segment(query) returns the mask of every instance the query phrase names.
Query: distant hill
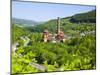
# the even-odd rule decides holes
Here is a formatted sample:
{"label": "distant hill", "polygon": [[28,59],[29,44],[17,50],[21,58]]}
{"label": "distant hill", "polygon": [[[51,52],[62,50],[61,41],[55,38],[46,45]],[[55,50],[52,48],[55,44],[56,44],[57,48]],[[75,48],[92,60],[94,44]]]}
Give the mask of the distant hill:
{"label": "distant hill", "polygon": [[15,23],[21,27],[22,26],[33,26],[39,24],[40,24],[40,22],[32,21],[32,20],[20,19],[16,18],[12,18],[12,22]]}
{"label": "distant hill", "polygon": [[[84,25],[93,25],[91,23],[95,24],[96,20],[96,10],[94,10],[84,13],[76,14],[72,16],[61,18],[60,17],[61,22],[60,20],[61,24],[60,22],[61,27],[61,31],[62,29],[67,35],[69,32],[74,33],[75,32],[76,34],[75,30],[80,28],[79,27],[78,25],[82,25],[80,27]],[[39,25],[35,25],[37,26],[26,28],[30,31],[35,32],[44,32],[42,31],[46,28],[52,33],[56,32],[57,31],[56,27],[57,29],[57,21],[56,23],[57,19],[53,19],[51,20],[50,20],[46,22]]]}
{"label": "distant hill", "polygon": [[70,21],[73,22],[86,22],[95,23],[96,21],[96,10],[94,10],[84,13],[76,14],[71,17]]}

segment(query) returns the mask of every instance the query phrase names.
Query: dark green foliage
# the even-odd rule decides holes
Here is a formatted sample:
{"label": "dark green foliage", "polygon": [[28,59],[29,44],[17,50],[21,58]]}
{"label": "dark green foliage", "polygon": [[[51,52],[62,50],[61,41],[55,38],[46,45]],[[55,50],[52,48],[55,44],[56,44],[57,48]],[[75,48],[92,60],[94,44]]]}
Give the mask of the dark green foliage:
{"label": "dark green foliage", "polygon": [[72,22],[76,22],[77,23],[81,22],[85,23],[83,22],[88,23],[96,23],[96,10],[91,11],[86,13],[77,14],[73,16],[72,17],[70,20]]}
{"label": "dark green foliage", "polygon": [[[38,70],[35,70],[37,69],[31,67],[30,65],[29,67],[29,62],[35,62],[39,64],[41,64],[47,67],[48,69],[47,68],[48,73],[50,71],[60,71],[60,67],[61,68],[64,70],[80,70],[95,69],[96,65],[96,60],[95,56],[96,58],[95,51],[95,36],[93,35],[88,35],[86,36],[85,36],[81,38],[80,37],[69,39],[71,40],[67,40],[70,42],[62,43],[56,43],[58,44],[50,43],[46,43],[34,41],[31,42],[33,43],[29,46],[23,47],[20,46],[17,51],[17,58],[12,58],[12,61],[18,60],[16,61],[18,62],[12,62],[12,63],[13,71],[11,72],[15,73],[36,72],[42,72]],[[38,37],[33,39],[37,39],[37,38],[41,36],[39,35],[35,35],[35,36]],[[20,66],[16,67],[19,69],[17,70],[15,66],[18,64]],[[24,70],[22,71],[21,71],[22,69],[20,68],[23,68],[24,66]],[[19,54],[23,54],[22,55],[20,58]],[[30,36],[31,39],[34,36]],[[16,57],[14,54],[12,57]],[[55,66],[55,61],[56,63],[57,66]]]}
{"label": "dark green foliage", "polygon": [[12,41],[13,43],[17,41],[21,36],[25,36],[30,32],[27,31],[23,28],[16,26],[17,25],[13,23],[12,26],[12,31],[11,29],[12,35]]}

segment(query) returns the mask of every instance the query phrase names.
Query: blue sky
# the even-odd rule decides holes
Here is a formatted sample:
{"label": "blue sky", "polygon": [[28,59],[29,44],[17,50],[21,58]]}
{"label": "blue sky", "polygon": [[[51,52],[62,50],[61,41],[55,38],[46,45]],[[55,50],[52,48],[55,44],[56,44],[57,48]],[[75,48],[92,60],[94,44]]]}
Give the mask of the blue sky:
{"label": "blue sky", "polygon": [[56,19],[58,17],[65,17],[74,15],[74,14],[86,12],[91,10],[95,9],[95,6],[90,6],[78,5],[74,5],[62,4],[58,4],[44,3],[29,2],[23,2],[13,1],[12,4],[12,17],[16,18],[25,19],[37,21],[47,21],[51,19]]}

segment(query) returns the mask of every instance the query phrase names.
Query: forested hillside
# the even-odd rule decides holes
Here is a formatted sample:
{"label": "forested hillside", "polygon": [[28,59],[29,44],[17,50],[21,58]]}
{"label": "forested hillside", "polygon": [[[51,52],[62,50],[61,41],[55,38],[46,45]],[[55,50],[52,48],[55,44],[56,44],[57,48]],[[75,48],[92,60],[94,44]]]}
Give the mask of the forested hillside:
{"label": "forested hillside", "polygon": [[30,31],[25,31],[27,30],[21,27],[18,27],[17,25],[13,23],[12,26],[12,32],[11,30],[12,34],[12,43],[16,42],[18,39],[18,38],[22,36],[26,36],[29,32]]}
{"label": "forested hillside", "polygon": [[[43,42],[42,39],[44,29],[47,28],[49,32],[55,35],[56,33],[57,24],[56,19],[51,20],[39,25],[31,26],[27,27],[23,27],[23,28],[19,26],[14,23],[12,25],[12,74],[28,73],[45,72],[63,71],[80,70],[87,70],[96,69],[96,33],[95,35],[96,27],[96,18],[94,10],[83,14],[77,14],[71,17],[67,17],[63,18],[60,19],[61,25],[61,29],[64,33],[65,37],[65,42],[51,42],[53,41],[47,42]],[[71,19],[75,19],[74,23],[73,21],[72,23]],[[91,16],[91,17],[88,16],[92,15]],[[85,15],[86,17],[83,16]]]}
{"label": "forested hillside", "polygon": [[70,21],[74,22],[78,22],[76,23],[81,22],[94,23],[96,23],[96,10],[92,10],[94,11],[90,11],[86,13],[77,14],[73,16],[72,16]]}
{"label": "forested hillside", "polygon": [[[61,29],[68,35],[78,34],[82,32],[88,32],[94,30],[95,30],[96,15],[95,10],[88,12],[74,15],[74,16],[69,17],[61,18]],[[32,26],[25,28],[29,30],[29,31],[36,32],[44,32],[42,31],[46,28],[52,33],[56,32],[56,29],[57,25],[55,24],[57,24],[56,20],[58,19],[53,19],[55,20],[51,20],[39,25],[37,25],[33,27]],[[73,21],[72,23],[72,18],[73,19]],[[75,20],[76,20],[78,21],[74,21]]]}

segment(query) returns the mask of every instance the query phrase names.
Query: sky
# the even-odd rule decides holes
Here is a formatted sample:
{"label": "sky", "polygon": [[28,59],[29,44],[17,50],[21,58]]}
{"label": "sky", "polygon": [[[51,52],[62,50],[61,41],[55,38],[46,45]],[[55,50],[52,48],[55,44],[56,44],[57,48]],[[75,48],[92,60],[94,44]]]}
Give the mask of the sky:
{"label": "sky", "polygon": [[31,20],[39,22],[43,21],[47,21],[51,19],[56,19],[58,17],[62,17],[60,18],[71,16],[75,14],[87,12],[92,10],[96,9],[95,6],[78,5],[63,4],[46,3],[42,3],[30,2],[24,2],[16,1],[12,1],[12,17],[15,18],[24,19]]}

